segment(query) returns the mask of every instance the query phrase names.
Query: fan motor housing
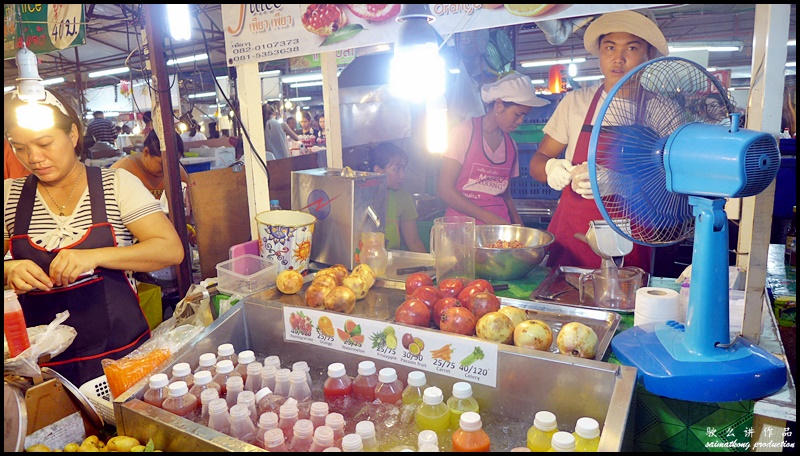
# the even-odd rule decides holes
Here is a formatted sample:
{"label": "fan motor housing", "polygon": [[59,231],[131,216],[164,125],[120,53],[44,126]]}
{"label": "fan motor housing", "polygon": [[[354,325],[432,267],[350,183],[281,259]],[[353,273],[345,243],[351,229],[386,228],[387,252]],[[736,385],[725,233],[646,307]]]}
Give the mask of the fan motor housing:
{"label": "fan motor housing", "polygon": [[698,123],[689,123],[678,128],[668,138],[664,147],[664,162],[667,188],[670,192],[711,197],[746,197],[758,194],[765,190],[775,178],[780,167],[780,153],[777,142],[773,136],[766,133],[744,129],[731,130],[729,126]]}

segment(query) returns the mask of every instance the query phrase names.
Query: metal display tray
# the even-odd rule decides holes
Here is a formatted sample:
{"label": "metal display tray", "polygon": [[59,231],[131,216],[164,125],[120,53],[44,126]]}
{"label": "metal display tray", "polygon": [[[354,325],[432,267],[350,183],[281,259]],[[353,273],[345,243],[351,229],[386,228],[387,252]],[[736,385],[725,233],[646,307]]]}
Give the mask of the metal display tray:
{"label": "metal display tray", "polygon": [[[545,280],[531,293],[529,298],[535,302],[551,302],[558,305],[588,309],[608,311],[623,314],[633,314],[635,309],[613,309],[597,305],[592,296],[590,290],[584,297],[584,302],[580,301],[578,288],[580,275],[584,273],[590,273],[594,270],[568,266],[562,266],[553,268]],[[648,286],[650,274],[645,274],[642,281],[642,287]],[[554,296],[549,299],[545,296]]]}

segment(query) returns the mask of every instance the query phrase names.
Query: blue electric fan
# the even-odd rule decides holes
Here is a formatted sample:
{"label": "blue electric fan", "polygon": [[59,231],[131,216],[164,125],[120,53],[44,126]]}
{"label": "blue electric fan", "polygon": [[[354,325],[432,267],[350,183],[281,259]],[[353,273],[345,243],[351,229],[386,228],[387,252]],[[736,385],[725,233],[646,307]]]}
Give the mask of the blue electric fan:
{"label": "blue electric fan", "polygon": [[[729,114],[734,109],[723,86],[701,66],[682,58],[664,57],[644,63],[631,71],[610,90],[597,115],[590,141],[588,163],[594,198],[605,220],[617,233],[639,244],[656,247],[677,243],[694,234],[691,286],[686,325],[675,322],[637,326],[621,333],[612,340],[612,349],[622,363],[637,367],[645,389],[659,395],[682,400],[710,402],[736,401],[763,397],[778,391],[787,382],[784,362],[740,335],[731,340],[729,331],[728,238],[727,218],[724,211],[725,197],[751,197],[765,190],[775,177],[780,165],[780,154],[775,138],[769,134],[739,128],[739,114]],[[709,109],[714,100],[722,109]],[[617,224],[620,219],[630,223]]]}

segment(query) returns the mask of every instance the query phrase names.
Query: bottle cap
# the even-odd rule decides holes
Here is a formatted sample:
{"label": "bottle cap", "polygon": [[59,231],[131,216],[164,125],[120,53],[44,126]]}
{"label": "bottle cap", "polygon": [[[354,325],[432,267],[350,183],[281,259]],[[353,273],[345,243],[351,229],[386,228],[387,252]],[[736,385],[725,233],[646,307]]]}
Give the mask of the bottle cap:
{"label": "bottle cap", "polygon": [[324,452],[343,452],[342,450],[337,447],[333,446],[332,447],[328,447],[321,451]]}
{"label": "bottle cap", "polygon": [[155,374],[150,377],[149,384],[150,388],[163,388],[169,384],[169,380],[166,374],[160,373],[159,374]]}
{"label": "bottle cap", "polygon": [[418,452],[440,452],[438,445],[431,444],[429,443],[425,443],[427,444],[419,445],[418,448]]}
{"label": "bottle cap", "polygon": [[310,416],[318,416],[323,417],[329,415],[329,405],[325,402],[313,402],[310,407]]}
{"label": "bottle cap", "polygon": [[379,382],[384,383],[391,383],[397,381],[397,376],[395,368],[384,368],[379,371]]}
{"label": "bottle cap", "polygon": [[457,382],[453,385],[452,394],[454,398],[461,399],[465,399],[472,396],[472,388],[470,384],[466,382]]}
{"label": "bottle cap", "polygon": [[246,405],[255,404],[255,394],[251,391],[246,390],[239,393],[237,397],[237,404],[241,404]]}
{"label": "bottle cap", "polygon": [[533,451],[526,447],[516,447],[512,449],[511,448],[510,452],[531,452]]}
{"label": "bottle cap", "polygon": [[583,417],[578,419],[576,424],[575,431],[579,436],[585,439],[593,439],[599,437],[600,433],[598,421],[588,417]]}
{"label": "bottle cap", "polygon": [[341,444],[343,452],[358,452],[363,451],[363,442],[361,436],[357,434],[346,434],[342,440]]}
{"label": "bottle cap", "polygon": [[437,387],[430,387],[426,388],[423,394],[423,403],[430,405],[437,405],[443,401],[443,395],[441,390]]}
{"label": "bottle cap", "polygon": [[265,358],[264,365],[270,365],[274,366],[276,370],[281,368],[281,365],[279,357],[275,355],[272,355]]}
{"label": "bottle cap", "polygon": [[208,409],[210,414],[215,414],[229,411],[228,408],[227,401],[223,398],[219,398],[211,401],[208,405]]}
{"label": "bottle cap", "polygon": [[306,361],[297,361],[299,362],[295,362],[292,366],[292,371],[298,370],[304,372],[310,371],[310,367],[308,365]]}
{"label": "bottle cap", "polygon": [[543,431],[550,431],[557,428],[557,424],[556,418],[554,414],[548,411],[540,411],[535,414],[534,426]]}
{"label": "bottle cap", "polygon": [[574,436],[570,433],[562,431],[558,431],[553,434],[551,442],[551,446],[554,450],[561,451],[575,451],[575,440]]}
{"label": "bottle cap", "polygon": [[194,384],[199,385],[206,385],[212,381],[212,377],[210,371],[204,370],[194,375]]}
{"label": "bottle cap", "polygon": [[171,383],[168,387],[169,395],[175,397],[184,395],[188,393],[188,387],[185,381],[178,381]]}
{"label": "bottle cap", "polygon": [[216,361],[216,355],[212,353],[203,353],[199,358],[199,365],[205,367],[210,367],[215,365]]}
{"label": "bottle cap", "polygon": [[217,373],[225,374],[229,373],[233,371],[233,364],[231,360],[223,360],[218,362],[217,361],[216,367]]}
{"label": "bottle cap", "polygon": [[328,377],[334,378],[338,378],[346,375],[346,370],[344,364],[340,363],[333,363],[328,366],[327,374],[328,372]]}
{"label": "bottle cap", "polygon": [[264,442],[266,447],[276,447],[285,442],[285,437],[282,430],[278,428],[273,428],[266,431],[264,435]]}
{"label": "bottle cap", "polygon": [[279,419],[277,414],[273,412],[267,412],[260,415],[258,426],[263,429],[269,429],[276,428],[278,424]]}
{"label": "bottle cap", "polygon": [[270,204],[278,204],[279,202],[279,200],[275,199],[271,200],[270,199]]}
{"label": "bottle cap", "polygon": [[295,403],[291,403],[288,401],[279,407],[279,417],[282,419],[286,418],[290,418],[298,416],[299,412],[298,408]]}
{"label": "bottle cap", "polygon": [[325,426],[326,426],[332,429],[343,429],[345,425],[345,421],[343,415],[336,413],[329,413],[325,419]]}
{"label": "bottle cap", "polygon": [[288,381],[289,381],[291,372],[289,369],[278,369],[275,374],[276,382],[281,381],[281,382]]}
{"label": "bottle cap", "polygon": [[363,376],[367,376],[372,375],[376,373],[376,367],[373,361],[363,361],[358,364],[358,374]]}
{"label": "bottle cap", "polygon": [[465,431],[472,432],[480,430],[482,426],[482,422],[479,414],[475,412],[465,412],[461,415],[459,424],[461,429]]}
{"label": "bottle cap", "polygon": [[229,391],[239,389],[239,390],[243,389],[243,380],[241,376],[231,376],[226,379],[226,387]]}
{"label": "bottle cap", "polygon": [[419,433],[418,438],[418,447],[421,447],[426,444],[432,444],[438,446],[438,435],[434,431],[430,430],[424,430]]}
{"label": "bottle cap", "polygon": [[324,425],[316,428],[314,432],[314,440],[317,444],[325,446],[329,446],[333,445],[334,441],[334,432],[332,428],[326,425]]}
{"label": "bottle cap", "polygon": [[209,404],[213,400],[219,398],[219,393],[217,389],[213,388],[209,388],[202,391],[200,395],[201,397],[201,404]]}
{"label": "bottle cap", "polygon": [[262,379],[267,378],[273,377],[275,376],[277,371],[275,367],[272,365],[265,364],[262,368],[261,371],[261,375]]}
{"label": "bottle cap", "polygon": [[218,355],[221,356],[230,356],[234,354],[234,347],[233,345],[228,343],[229,344],[222,344],[218,346]]}
{"label": "bottle cap", "polygon": [[304,438],[312,437],[314,431],[314,427],[313,422],[307,419],[300,419],[294,424],[293,428],[293,432],[294,436]]}
{"label": "bottle cap", "polygon": [[261,399],[268,395],[272,393],[271,389],[268,387],[262,387],[255,395],[255,399],[256,403],[260,402]]}
{"label": "bottle cap", "polygon": [[304,372],[302,371],[296,370],[290,372],[289,379],[291,383],[305,383],[306,381],[306,376]]}
{"label": "bottle cap", "polygon": [[413,371],[408,374],[407,382],[409,386],[419,387],[425,385],[427,381],[425,373],[420,371]]}
{"label": "bottle cap", "polygon": [[245,350],[245,351],[240,352],[238,356],[238,360],[239,364],[244,364],[246,365],[255,361],[255,356],[253,351],[249,350]]}
{"label": "bottle cap", "polygon": [[249,418],[250,412],[247,406],[243,404],[235,404],[230,409],[230,415],[232,420],[240,420],[245,418]]}
{"label": "bottle cap", "polygon": [[183,363],[178,363],[173,366],[172,373],[173,377],[184,377],[191,374],[191,368],[188,363],[182,362]]}
{"label": "bottle cap", "polygon": [[373,422],[366,420],[357,423],[355,429],[356,433],[362,436],[362,442],[364,438],[365,439],[375,437],[375,427]]}
{"label": "bottle cap", "polygon": [[257,362],[258,361],[254,361],[252,362],[247,364],[247,367],[246,372],[248,377],[252,375],[255,376],[261,375],[260,374],[262,367],[261,363]]}

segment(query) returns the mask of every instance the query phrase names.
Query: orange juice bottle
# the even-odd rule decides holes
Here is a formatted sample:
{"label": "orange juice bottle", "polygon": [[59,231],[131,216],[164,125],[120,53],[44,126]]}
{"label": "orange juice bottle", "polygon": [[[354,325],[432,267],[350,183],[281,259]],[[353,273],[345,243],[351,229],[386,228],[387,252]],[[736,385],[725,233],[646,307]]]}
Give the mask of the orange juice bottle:
{"label": "orange juice bottle", "polygon": [[570,433],[562,431],[554,432],[551,442],[551,446],[548,452],[576,452],[575,437]]}
{"label": "orange juice bottle", "polygon": [[455,431],[452,437],[453,447],[454,452],[490,452],[490,438],[482,428],[482,422],[479,414],[475,412],[463,412],[460,417],[460,425],[459,429]]}

